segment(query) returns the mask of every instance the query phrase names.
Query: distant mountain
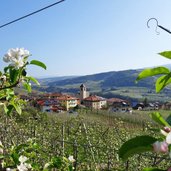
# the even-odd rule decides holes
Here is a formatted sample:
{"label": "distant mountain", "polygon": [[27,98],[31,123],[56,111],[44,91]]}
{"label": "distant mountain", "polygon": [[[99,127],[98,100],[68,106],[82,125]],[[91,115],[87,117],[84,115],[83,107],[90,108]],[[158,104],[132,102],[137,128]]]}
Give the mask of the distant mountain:
{"label": "distant mountain", "polygon": [[48,84],[52,82],[61,81],[62,80],[75,78],[78,76],[59,76],[57,77],[53,77],[41,78],[37,78],[40,83],[43,84],[47,85]]}
{"label": "distant mountain", "polygon": [[[81,76],[61,77],[49,78],[38,80],[40,81],[42,86],[39,88],[35,88],[40,91],[49,92],[62,92],[78,94],[79,90],[81,84],[85,84],[88,90],[91,94],[95,94],[108,98],[112,97],[116,97],[130,99],[141,99],[148,98],[149,100],[158,101],[170,101],[171,99],[171,89],[167,88],[165,89],[160,93],[156,94],[155,89],[155,81],[157,77],[151,77],[146,79],[140,80],[136,85],[135,81],[138,75],[142,70],[143,69],[138,69],[136,70],[113,71],[89,75]],[[169,67],[169,65],[165,67]]]}
{"label": "distant mountain", "polygon": [[[65,79],[61,80],[51,81],[48,85],[54,87],[54,86],[59,87],[69,87],[73,85],[75,88],[75,85],[79,85],[83,83],[88,85],[95,84],[102,89],[107,89],[113,87],[125,87],[134,86],[147,87],[149,88],[154,87],[154,79],[156,78],[149,78],[145,80],[140,81],[138,84],[135,84],[135,81],[137,77],[141,70],[127,70],[123,71],[114,71],[102,73],[95,74],[91,75],[81,76],[78,77]],[[94,91],[94,87],[90,87],[89,86],[90,90]]]}
{"label": "distant mountain", "polygon": [[[154,81],[156,78],[157,77],[153,77],[139,81],[139,83],[137,84],[135,84],[135,79],[136,79],[138,75],[143,69],[136,69],[132,70],[114,71],[99,73],[90,75],[80,76],[64,76],[54,77],[42,78],[38,79],[41,84],[54,87],[54,86],[61,87],[61,86],[68,87],[72,86],[72,87],[83,83],[86,84],[90,85],[95,84],[102,88],[107,89],[105,88],[118,87],[130,86],[147,87],[154,87]],[[167,64],[163,66],[171,69],[171,64]],[[88,87],[93,90],[94,87]]]}

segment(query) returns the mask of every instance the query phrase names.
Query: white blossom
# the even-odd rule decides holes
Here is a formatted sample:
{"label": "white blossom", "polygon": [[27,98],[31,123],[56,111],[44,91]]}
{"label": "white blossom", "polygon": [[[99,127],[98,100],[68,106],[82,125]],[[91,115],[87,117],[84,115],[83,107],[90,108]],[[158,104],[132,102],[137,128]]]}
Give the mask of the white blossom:
{"label": "white blossom", "polygon": [[166,137],[166,142],[169,144],[171,144],[171,133],[170,131]]}
{"label": "white blossom", "polygon": [[16,169],[6,168],[6,171],[16,171]]}
{"label": "white blossom", "polygon": [[23,163],[27,161],[29,159],[25,156],[20,156],[19,159],[20,162]]}
{"label": "white blossom", "polygon": [[27,50],[23,48],[20,48],[19,51],[19,55],[23,57],[30,56],[30,52]]}
{"label": "white blossom", "polygon": [[167,136],[169,134],[167,132],[161,129],[160,131],[162,135]]}
{"label": "white blossom", "polygon": [[75,158],[74,160],[73,156],[69,156],[68,159],[69,161],[73,163],[74,161],[75,163]]}
{"label": "white blossom", "polygon": [[31,165],[27,163],[21,163],[18,167],[17,165],[17,169],[20,171],[28,171],[29,168],[31,168]]}
{"label": "white blossom", "polygon": [[44,169],[47,169],[50,165],[50,163],[46,163],[44,166]]}
{"label": "white blossom", "polygon": [[25,163],[28,159],[28,158],[24,156],[21,156],[19,157],[20,165],[17,166],[17,169],[20,171],[28,171],[28,169],[32,168],[30,164],[26,163]]}
{"label": "white blossom", "polygon": [[17,48],[15,49],[9,49],[7,53],[8,54],[5,54],[3,58],[4,62],[8,62],[6,63],[10,62],[10,66],[14,66],[17,70],[18,69],[24,65],[25,63],[25,58],[29,56],[30,56],[30,55],[29,51],[24,49],[25,48]]}

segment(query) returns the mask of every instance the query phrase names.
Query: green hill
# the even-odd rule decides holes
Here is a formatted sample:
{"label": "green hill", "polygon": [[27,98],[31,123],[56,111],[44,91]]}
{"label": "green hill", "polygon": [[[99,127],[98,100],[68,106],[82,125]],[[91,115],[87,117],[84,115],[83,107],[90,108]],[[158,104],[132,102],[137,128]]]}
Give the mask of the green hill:
{"label": "green hill", "polygon": [[152,77],[139,81],[136,85],[135,80],[140,72],[142,70],[125,70],[123,71],[114,71],[95,74],[82,76],[69,77],[69,78],[65,77],[61,80],[62,79],[52,78],[48,78],[48,81],[42,79],[42,84],[43,84],[42,88],[40,88],[41,91],[52,92],[63,92],[78,93],[79,91],[79,87],[82,83],[85,84],[88,89],[91,93],[95,93],[99,95],[101,95],[105,97],[115,97],[137,99],[142,99],[147,98],[154,101],[167,101],[171,99],[171,90],[166,88],[166,89],[159,94],[155,94],[155,83],[156,77]]}
{"label": "green hill", "polygon": [[[140,81],[138,84],[135,84],[135,80],[140,70],[126,70],[124,71],[116,71],[101,73],[91,75],[81,76],[74,78],[72,78],[61,80],[56,81],[49,83],[49,86],[63,86],[74,85],[78,84],[79,85],[83,83],[86,84],[86,83],[91,84],[88,82],[92,82],[92,84],[96,84],[102,88],[103,89],[107,89],[113,87],[117,87],[132,86],[149,87],[153,87],[154,83],[154,78],[152,78]],[[93,90],[94,89],[90,87],[90,89],[91,89]]]}

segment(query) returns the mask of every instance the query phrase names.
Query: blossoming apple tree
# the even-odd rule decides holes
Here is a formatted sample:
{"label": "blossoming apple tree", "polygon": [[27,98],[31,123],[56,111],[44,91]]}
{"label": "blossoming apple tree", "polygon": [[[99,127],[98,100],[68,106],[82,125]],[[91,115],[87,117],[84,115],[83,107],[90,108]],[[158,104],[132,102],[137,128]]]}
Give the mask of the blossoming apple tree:
{"label": "blossoming apple tree", "polygon": [[39,83],[34,77],[28,76],[27,75],[26,69],[28,65],[36,65],[46,69],[46,68],[45,64],[41,62],[36,60],[28,61],[28,57],[31,55],[29,51],[24,49],[25,48],[18,48],[14,49],[11,49],[5,54],[3,58],[4,62],[9,63],[9,65],[8,66],[4,68],[4,72],[0,72],[0,100],[1,98],[0,105],[2,105],[3,106],[6,113],[6,114],[10,114],[14,109],[20,114],[21,114],[22,105],[25,103],[15,95],[14,88],[18,86],[22,86],[29,92],[31,92],[31,82],[33,82],[39,85]]}
{"label": "blossoming apple tree", "polygon": [[[4,55],[3,60],[7,65],[2,72],[0,70],[0,106],[2,106],[7,116],[12,116],[12,112],[14,111],[21,115],[22,113],[22,109],[26,103],[16,95],[15,90],[16,87],[21,87],[25,89],[29,92],[32,90],[31,85],[32,82],[39,85],[39,82],[33,77],[27,75],[27,69],[28,65],[35,65],[46,69],[46,65],[40,61],[36,60],[29,61],[29,56],[31,55],[29,51],[23,48],[14,48],[16,49],[11,49]],[[5,149],[0,139],[0,170],[26,171],[33,170],[42,170],[47,171],[50,169],[56,168],[60,170],[73,170],[72,164],[74,161],[73,156],[69,156],[69,158],[61,157],[56,156],[52,157],[50,161],[46,163],[44,163],[44,167],[40,166],[38,163],[34,163],[34,158],[37,154],[41,155],[41,148],[34,140],[30,139],[23,144],[16,145],[12,146],[10,150]]]}

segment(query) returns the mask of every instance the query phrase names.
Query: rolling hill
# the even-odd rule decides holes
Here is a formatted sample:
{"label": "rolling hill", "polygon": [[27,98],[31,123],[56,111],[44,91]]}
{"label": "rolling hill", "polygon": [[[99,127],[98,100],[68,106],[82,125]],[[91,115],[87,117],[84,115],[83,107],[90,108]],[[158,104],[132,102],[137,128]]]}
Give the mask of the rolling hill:
{"label": "rolling hill", "polygon": [[171,90],[167,88],[165,89],[160,93],[156,94],[155,91],[155,83],[156,77],[152,77],[139,81],[136,85],[135,80],[140,72],[142,70],[138,69],[138,70],[134,70],[114,71],[101,73],[89,75],[82,76],[64,77],[60,77],[41,79],[40,81],[42,86],[39,89],[39,91],[52,92],[58,92],[77,93],[79,92],[79,88],[82,83],[86,85],[87,89],[92,93],[106,97],[117,97],[129,99],[134,99],[143,100],[144,98],[148,98],[149,100],[156,101],[169,101],[171,98]]}
{"label": "rolling hill", "polygon": [[141,70],[127,70],[123,71],[113,71],[109,72],[101,73],[90,75],[81,76],[72,78],[65,78],[61,80],[55,80],[53,82],[53,77],[49,82],[45,81],[46,84],[44,85],[48,85],[50,87],[69,88],[79,88],[80,84],[86,84],[90,91],[97,91],[97,88],[101,90],[103,89],[104,90],[111,88],[118,87],[135,87],[133,86],[139,87],[143,87],[150,88],[154,87],[154,82],[155,78],[154,77],[146,79],[141,81],[137,84],[136,85],[135,80],[138,75],[140,71]]}

